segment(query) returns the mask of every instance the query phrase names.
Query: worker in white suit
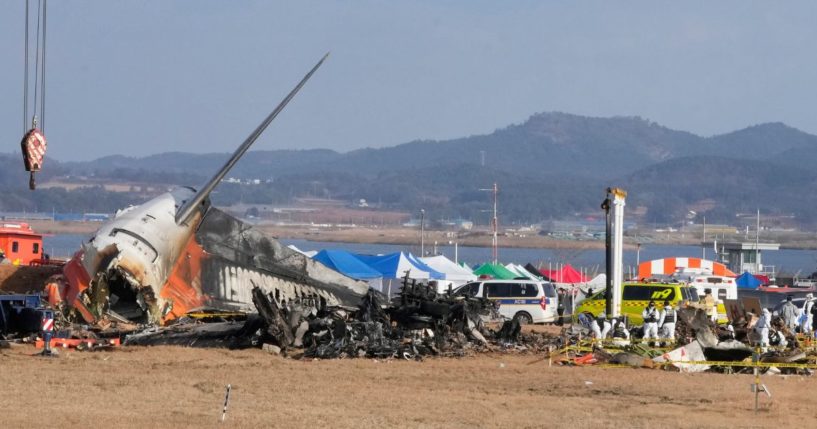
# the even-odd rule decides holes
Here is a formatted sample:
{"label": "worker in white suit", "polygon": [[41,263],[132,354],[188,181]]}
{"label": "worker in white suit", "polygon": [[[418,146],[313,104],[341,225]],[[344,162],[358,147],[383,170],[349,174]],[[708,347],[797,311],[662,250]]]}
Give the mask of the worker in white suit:
{"label": "worker in white suit", "polygon": [[672,340],[674,343],[675,337],[675,329],[677,318],[677,313],[670,302],[665,300],[663,309],[660,311],[659,322],[660,332],[662,338]]}
{"label": "worker in white suit", "polygon": [[805,297],[805,302],[801,313],[800,322],[801,332],[805,334],[811,334],[812,330],[813,317],[812,313],[812,309],[814,305],[813,293],[808,293]]}
{"label": "worker in white suit", "polygon": [[648,307],[642,311],[643,325],[643,340],[648,342],[651,339],[658,339],[658,331],[659,313],[653,300],[649,300]]}
{"label": "worker in white suit", "polygon": [[771,327],[771,314],[769,310],[764,308],[754,328],[755,332],[760,336],[759,344],[763,352],[766,352],[769,345],[769,331]]}
{"label": "worker in white suit", "polygon": [[612,330],[612,343],[616,346],[622,347],[630,344],[629,340],[630,336],[629,330],[626,327],[624,320],[614,318],[611,320]]}
{"label": "worker in white suit", "polygon": [[603,341],[607,336],[611,329],[611,325],[609,321],[607,321],[605,312],[601,312],[593,321],[591,325],[591,330],[593,331],[594,339],[599,346],[599,347],[603,347]]}

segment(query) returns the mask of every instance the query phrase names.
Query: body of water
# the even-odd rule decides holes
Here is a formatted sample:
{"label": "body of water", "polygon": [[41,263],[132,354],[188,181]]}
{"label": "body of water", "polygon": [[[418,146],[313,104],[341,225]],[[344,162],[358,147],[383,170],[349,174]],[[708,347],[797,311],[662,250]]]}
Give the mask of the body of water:
{"label": "body of water", "polygon": [[[554,269],[557,264],[569,263],[577,267],[585,268],[590,273],[604,271],[605,253],[603,249],[547,249],[507,248],[499,247],[499,260],[504,263],[514,262],[524,265],[529,262],[546,267],[550,264]],[[785,249],[777,251],[767,251],[762,254],[764,265],[774,266],[776,272],[793,274],[799,271],[805,275],[817,270],[817,250],[796,250]],[[280,240],[286,244],[292,244],[304,251],[328,249],[343,249],[356,253],[373,254],[406,251],[419,254],[420,250],[419,246],[323,242],[293,239],[291,240]],[[668,257],[703,257],[702,247],[671,245],[642,245],[639,254],[635,250],[623,252],[625,274],[630,269],[635,270],[637,259],[644,261]],[[465,262],[472,266],[491,260],[491,247],[471,247],[457,246],[456,255],[459,262]],[[455,259],[455,247],[451,246],[437,246],[438,252],[453,260]],[[714,255],[712,249],[707,249],[707,258],[712,259]],[[433,251],[433,246],[425,246],[427,252]]]}
{"label": "body of water", "polygon": [[[546,267],[550,265],[554,268],[559,264],[568,263],[585,269],[590,273],[604,271],[605,254],[603,249],[586,250],[582,249],[537,249],[507,248],[499,247],[499,259],[504,263],[515,262],[523,265],[529,262]],[[765,251],[762,256],[765,265],[775,267],[775,271],[786,274],[793,274],[799,271],[803,276],[817,270],[817,250],[798,250],[784,249],[777,251]],[[284,239],[280,241],[287,245],[291,244],[305,251],[328,249],[341,249],[356,253],[376,254],[406,251],[419,254],[419,246],[352,243],[320,242],[298,239]],[[70,234],[61,234],[43,237],[43,246],[45,251],[54,257],[66,257],[72,255],[90,236]],[[702,257],[702,248],[695,246],[655,245],[642,245],[639,256],[641,261],[670,257]],[[459,261],[473,266],[491,260],[491,249],[487,247],[474,247],[458,246],[456,256]],[[634,251],[624,251],[624,269],[627,274],[636,267],[637,255]],[[455,259],[455,246],[437,246],[437,251],[451,259]],[[713,255],[712,249],[707,249],[707,258],[711,259]],[[433,251],[433,245],[424,247],[427,252]]]}

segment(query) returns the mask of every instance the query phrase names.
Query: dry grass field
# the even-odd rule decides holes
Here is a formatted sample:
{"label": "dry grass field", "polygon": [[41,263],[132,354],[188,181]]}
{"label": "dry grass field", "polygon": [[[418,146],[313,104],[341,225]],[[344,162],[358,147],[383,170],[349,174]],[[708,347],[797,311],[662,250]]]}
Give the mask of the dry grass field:
{"label": "dry grass field", "polygon": [[[336,428],[399,427],[435,428],[506,427],[643,428],[684,427],[814,427],[817,423],[812,394],[817,388],[817,379],[810,377],[763,376],[774,398],[761,398],[762,410],[755,414],[750,389],[751,375],[687,374],[645,369],[550,367],[535,356],[496,354],[457,359],[427,359],[422,362],[395,360],[359,360],[305,361],[282,358],[257,350],[232,351],[162,347],[146,348],[134,347],[102,352],[63,352],[57,359],[31,357],[35,350],[29,345],[15,345],[10,349],[0,350],[0,376],[4,392],[0,397],[3,427],[256,427],[329,427]],[[218,424],[227,382],[234,387],[226,423]]]}

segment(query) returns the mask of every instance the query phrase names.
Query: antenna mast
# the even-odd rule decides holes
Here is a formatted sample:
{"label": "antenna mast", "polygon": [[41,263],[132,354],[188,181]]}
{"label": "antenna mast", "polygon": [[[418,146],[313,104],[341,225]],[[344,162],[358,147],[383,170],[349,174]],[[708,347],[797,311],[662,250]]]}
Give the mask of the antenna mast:
{"label": "antenna mast", "polygon": [[493,229],[492,244],[492,251],[493,263],[496,264],[498,260],[498,224],[497,207],[497,203],[498,189],[496,181],[493,185],[493,220],[492,225]]}
{"label": "antenna mast", "polygon": [[498,260],[498,226],[497,205],[498,187],[495,181],[492,188],[488,188],[478,189],[481,191],[489,191],[493,193],[493,207],[492,228],[492,259],[494,264],[496,264]]}

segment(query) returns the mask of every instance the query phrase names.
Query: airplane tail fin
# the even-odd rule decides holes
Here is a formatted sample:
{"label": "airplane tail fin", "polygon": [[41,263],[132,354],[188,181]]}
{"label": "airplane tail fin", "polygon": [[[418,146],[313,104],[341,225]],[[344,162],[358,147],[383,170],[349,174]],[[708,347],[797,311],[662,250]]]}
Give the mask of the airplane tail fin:
{"label": "airplane tail fin", "polygon": [[180,225],[187,222],[196,210],[198,206],[202,205],[212,191],[230,170],[239,160],[255,141],[299,91],[306,82],[310,79],[313,74],[322,64],[329,55],[327,52],[320,60],[303,78],[280,103],[244,141],[219,171],[191,198],[183,203],[181,207],[177,210],[175,217],[176,224]]}

